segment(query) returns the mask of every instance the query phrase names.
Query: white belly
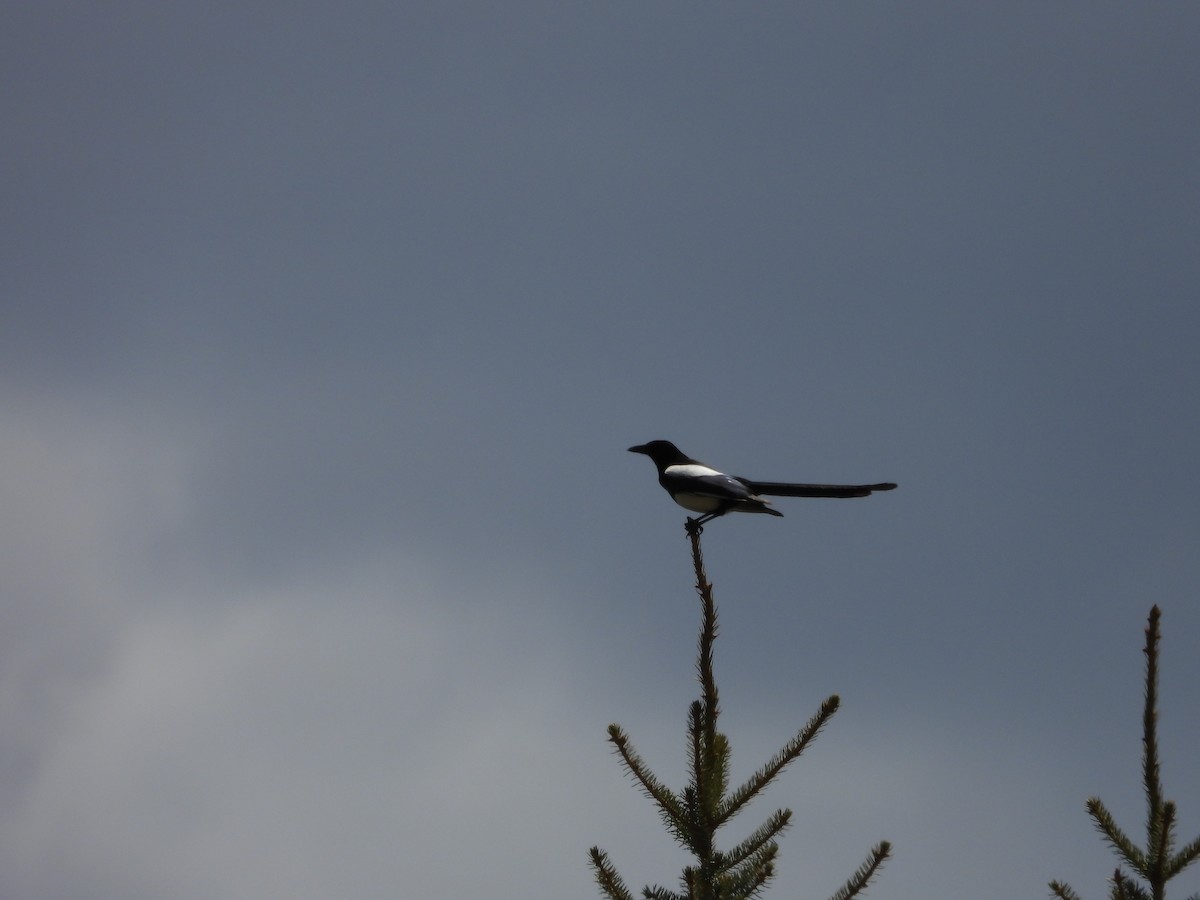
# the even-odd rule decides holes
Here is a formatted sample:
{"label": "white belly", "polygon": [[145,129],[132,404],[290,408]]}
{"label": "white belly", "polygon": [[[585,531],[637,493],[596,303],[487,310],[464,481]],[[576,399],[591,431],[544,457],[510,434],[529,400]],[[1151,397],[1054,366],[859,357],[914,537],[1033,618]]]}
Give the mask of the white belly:
{"label": "white belly", "polygon": [[713,512],[722,505],[722,501],[712,497],[685,493],[678,493],[674,497],[675,502],[682,507],[693,512],[704,513]]}

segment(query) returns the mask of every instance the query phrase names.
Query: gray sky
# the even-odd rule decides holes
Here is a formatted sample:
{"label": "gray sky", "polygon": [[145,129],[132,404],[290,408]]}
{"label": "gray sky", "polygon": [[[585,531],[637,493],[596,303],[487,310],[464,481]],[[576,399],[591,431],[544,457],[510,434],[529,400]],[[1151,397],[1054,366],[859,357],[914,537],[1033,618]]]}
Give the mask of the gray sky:
{"label": "gray sky", "polygon": [[[632,884],[674,884],[683,858],[609,752],[604,728],[617,720],[664,779],[681,786],[697,613],[680,511],[628,445],[665,437],[708,462],[760,480],[898,480],[899,491],[858,502],[780,500],[785,518],[735,517],[707,529],[704,548],[723,619],[716,663],[737,780],[750,774],[835,691],[844,705],[820,740],[725,836],[730,844],[781,805],[796,811],[770,897],[828,897],[880,838],[897,848],[872,897],[1038,897],[1056,876],[1096,899],[1114,864],[1082,810],[1096,793],[1140,839],[1141,632],[1151,603],[1164,608],[1161,746],[1167,794],[1179,802],[1183,840],[1200,833],[1197,696],[1200,679],[1200,363],[1199,7],[1114,4],[285,4],[10,4],[0,15],[0,108],[5,126],[0,255],[0,556],[5,574],[0,651],[0,896],[36,900],[208,900],[212,898],[595,897],[585,849],[604,846]],[[1178,897],[1200,888],[1200,870],[1179,880]]]}

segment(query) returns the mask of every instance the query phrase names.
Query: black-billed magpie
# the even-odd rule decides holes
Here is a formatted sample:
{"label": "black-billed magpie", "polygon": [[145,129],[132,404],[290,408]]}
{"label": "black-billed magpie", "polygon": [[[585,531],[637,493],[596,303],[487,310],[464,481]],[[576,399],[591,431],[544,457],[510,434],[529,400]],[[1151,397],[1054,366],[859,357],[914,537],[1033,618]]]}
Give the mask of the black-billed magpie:
{"label": "black-billed magpie", "polygon": [[783,516],[760,495],[778,496],[847,498],[864,497],[876,491],[885,491],[897,488],[894,482],[863,485],[842,485],[760,482],[725,474],[687,456],[669,441],[655,440],[646,444],[630,447],[628,451],[647,455],[656,465],[660,483],[677,504],[690,511],[703,514],[697,519],[689,520],[697,526],[732,511]]}

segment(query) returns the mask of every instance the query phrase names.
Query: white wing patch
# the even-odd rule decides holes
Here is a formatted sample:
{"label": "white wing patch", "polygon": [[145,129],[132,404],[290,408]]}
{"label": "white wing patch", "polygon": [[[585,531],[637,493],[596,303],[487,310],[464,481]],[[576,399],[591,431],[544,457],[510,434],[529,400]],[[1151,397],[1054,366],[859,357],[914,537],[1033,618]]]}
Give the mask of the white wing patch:
{"label": "white wing patch", "polygon": [[[665,468],[660,479],[661,482],[680,504],[694,511],[707,512],[730,502],[739,502],[751,497],[750,493],[744,485],[726,474],[699,464],[681,464]],[[681,498],[685,496],[691,498],[686,502]]]}
{"label": "white wing patch", "polygon": [[687,477],[697,477],[716,476],[720,478],[727,478],[727,476],[717,470],[698,464],[681,464],[666,467],[664,474],[672,476]]}

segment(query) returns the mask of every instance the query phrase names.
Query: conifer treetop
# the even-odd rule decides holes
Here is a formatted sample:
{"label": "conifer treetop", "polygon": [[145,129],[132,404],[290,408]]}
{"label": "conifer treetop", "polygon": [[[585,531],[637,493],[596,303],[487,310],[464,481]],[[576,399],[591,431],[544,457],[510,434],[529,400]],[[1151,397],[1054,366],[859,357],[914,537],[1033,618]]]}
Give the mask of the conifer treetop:
{"label": "conifer treetop", "polygon": [[[1200,836],[1177,852],[1175,848],[1176,807],[1173,801],[1165,800],[1161,779],[1157,739],[1158,654],[1161,637],[1159,607],[1154,605],[1149,615],[1143,652],[1146,658],[1145,697],[1142,720],[1143,734],[1142,778],[1147,807],[1145,848],[1138,847],[1119,826],[1099,797],[1088,798],[1085,807],[1095,827],[1125,865],[1144,881],[1144,885],[1127,875],[1118,866],[1110,880],[1110,900],[1165,900],[1167,883],[1200,857]],[[1049,884],[1053,896],[1065,900],[1082,900],[1068,883],[1055,880]],[[1187,900],[1200,900],[1199,893],[1191,895]]]}
{"label": "conifer treetop", "polygon": [[[704,568],[700,542],[701,528],[689,519],[688,533],[703,616],[697,644],[697,675],[701,686],[700,697],[690,705],[687,724],[689,784],[676,793],[654,775],[619,725],[609,725],[609,739],[623,767],[657,808],[668,834],[694,856],[694,864],[684,867],[678,891],[655,885],[642,889],[645,900],[748,900],[759,896],[774,875],[779,836],[789,826],[792,814],[789,809],[778,809],[741,842],[724,852],[717,847],[716,832],[756,797],[812,743],[839,707],[839,698],[833,694],[786,745],[739,787],[729,791],[730,746],[727,737],[718,730],[719,696],[713,670],[713,648],[718,632],[716,606]],[[891,845],[886,840],[873,847],[859,869],[833,894],[831,900],[849,900],[862,892],[891,852]],[[605,852],[594,846],[589,853],[597,884],[608,900],[633,900],[633,895]]]}

